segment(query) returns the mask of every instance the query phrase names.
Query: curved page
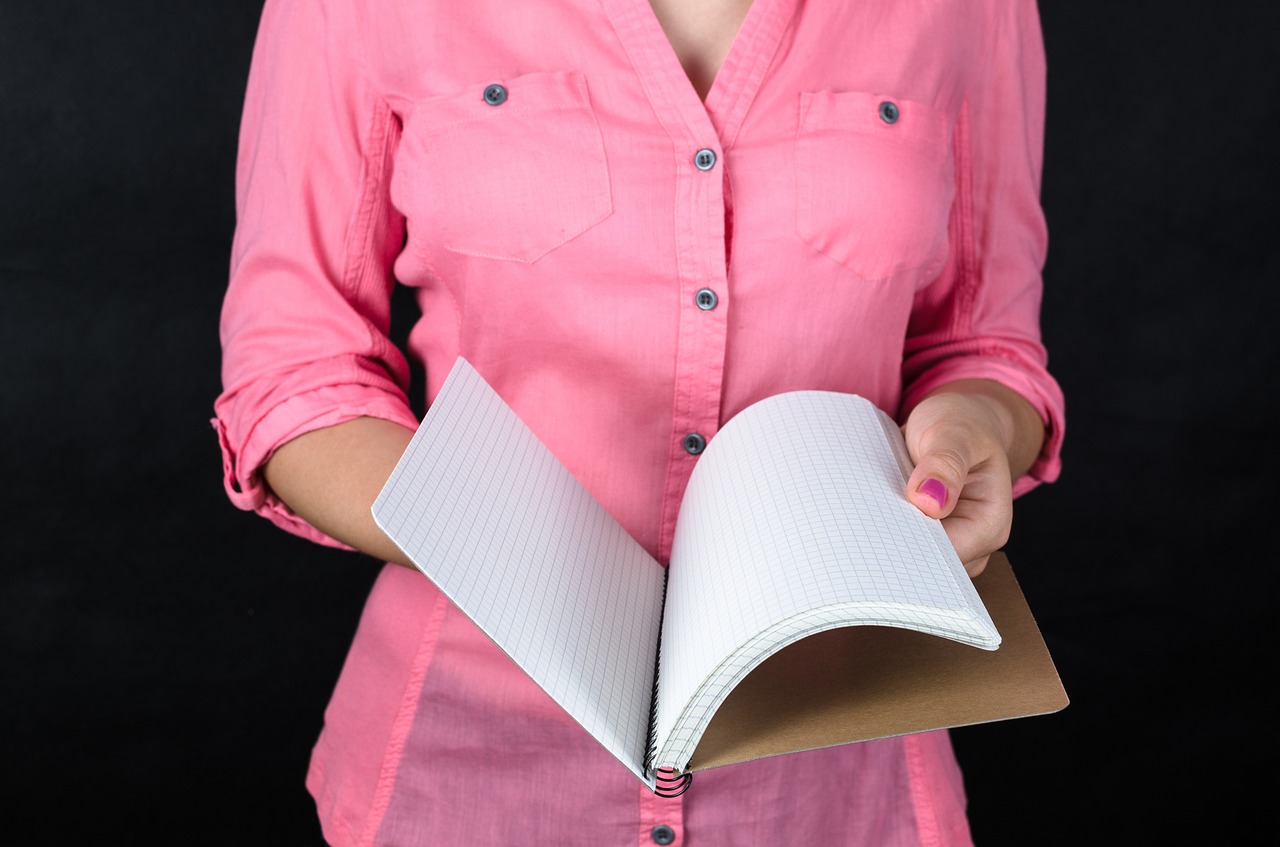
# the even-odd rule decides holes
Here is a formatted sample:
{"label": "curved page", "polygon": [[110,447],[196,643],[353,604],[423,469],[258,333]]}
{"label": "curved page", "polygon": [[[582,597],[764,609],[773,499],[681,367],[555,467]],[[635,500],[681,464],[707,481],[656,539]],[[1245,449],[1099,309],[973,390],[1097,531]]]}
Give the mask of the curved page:
{"label": "curved page", "polygon": [[897,424],[870,402],[854,395],[809,391],[778,395],[755,404],[734,417],[709,444],[691,478],[681,507],[672,555],[662,645],[657,736],[660,765],[684,768],[715,708],[747,671],[780,647],[808,634],[836,626],[876,624],[902,626],[993,650],[1000,644],[997,631],[939,522],[922,515],[903,495],[910,466]]}
{"label": "curved page", "polygon": [[432,581],[565,710],[641,779],[648,742],[653,675],[665,570],[636,543],[539,440],[466,361],[459,359],[373,508],[376,522]]}

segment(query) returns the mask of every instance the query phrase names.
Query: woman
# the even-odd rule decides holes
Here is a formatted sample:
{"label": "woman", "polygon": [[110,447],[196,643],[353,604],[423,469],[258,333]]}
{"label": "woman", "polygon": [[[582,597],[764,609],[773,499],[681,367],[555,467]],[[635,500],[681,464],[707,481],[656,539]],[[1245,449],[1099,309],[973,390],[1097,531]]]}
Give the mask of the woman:
{"label": "woman", "polygon": [[788,0],[710,0],[693,8],[668,0],[430,3],[402,0],[268,0],[253,59],[238,159],[238,222],[223,321],[224,391],[215,405],[232,501],[316,542],[358,549],[384,560],[313,754],[308,782],[331,844],[969,844],[961,780],[945,733],[929,733],[768,759],[704,773],[680,799],[657,798],[575,725],[417,572],[374,525],[368,509],[418,423],[405,400],[407,360],[386,338],[394,281],[413,287],[423,314],[408,340],[433,397],[458,354],[466,357],[628,531],[663,563],[670,552],[675,510],[702,443],[746,404],[787,389],[857,392],[900,417],[916,467],[904,495],[943,524],[972,575],[1008,537],[1013,497],[1057,475],[1063,404],[1039,339],[1040,271],[1047,241],[1038,200],[1044,94],[1043,55],[1034,0],[811,4]]}

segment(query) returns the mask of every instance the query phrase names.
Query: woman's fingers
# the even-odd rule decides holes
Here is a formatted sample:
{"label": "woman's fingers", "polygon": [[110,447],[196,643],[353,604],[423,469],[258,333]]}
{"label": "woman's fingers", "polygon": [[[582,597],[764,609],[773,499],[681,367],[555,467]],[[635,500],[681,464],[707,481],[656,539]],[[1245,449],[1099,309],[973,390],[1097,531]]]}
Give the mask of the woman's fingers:
{"label": "woman's fingers", "polygon": [[904,428],[908,449],[916,464],[907,484],[907,498],[925,514],[941,520],[954,548],[971,576],[976,576],[985,566],[990,554],[1007,543],[1012,521],[1012,503],[1009,464],[997,430],[983,403],[974,403],[962,395],[936,395],[925,400],[913,412]]}
{"label": "woman's fingers", "polygon": [[908,499],[928,516],[940,519],[947,517],[957,505],[958,497],[969,474],[970,461],[963,449],[946,445],[939,445],[935,448],[924,453],[917,459],[915,468],[908,482]]}

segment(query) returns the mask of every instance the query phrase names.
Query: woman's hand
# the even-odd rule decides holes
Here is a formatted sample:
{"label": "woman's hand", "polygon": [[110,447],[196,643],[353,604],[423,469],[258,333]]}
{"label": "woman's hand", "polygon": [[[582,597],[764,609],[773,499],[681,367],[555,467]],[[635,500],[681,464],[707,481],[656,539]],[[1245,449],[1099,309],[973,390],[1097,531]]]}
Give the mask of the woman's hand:
{"label": "woman's hand", "polygon": [[911,411],[903,429],[909,453],[916,465],[907,485],[907,498],[928,516],[942,519],[944,528],[970,576],[977,576],[985,567],[990,554],[1008,542],[1012,521],[1011,481],[1027,471],[1039,453],[1044,439],[1044,425],[1038,413],[1024,398],[999,383],[986,380],[966,380],[949,383],[932,392]]}

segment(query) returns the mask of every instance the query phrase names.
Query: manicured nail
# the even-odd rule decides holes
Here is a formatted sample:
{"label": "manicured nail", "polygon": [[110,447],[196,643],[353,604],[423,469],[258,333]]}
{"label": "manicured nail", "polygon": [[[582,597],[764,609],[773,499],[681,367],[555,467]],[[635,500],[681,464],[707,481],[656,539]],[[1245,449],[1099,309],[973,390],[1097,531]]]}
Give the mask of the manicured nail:
{"label": "manicured nail", "polygon": [[935,478],[930,478],[918,487],[918,491],[933,499],[938,503],[939,507],[944,507],[947,500],[947,490],[944,484]]}

